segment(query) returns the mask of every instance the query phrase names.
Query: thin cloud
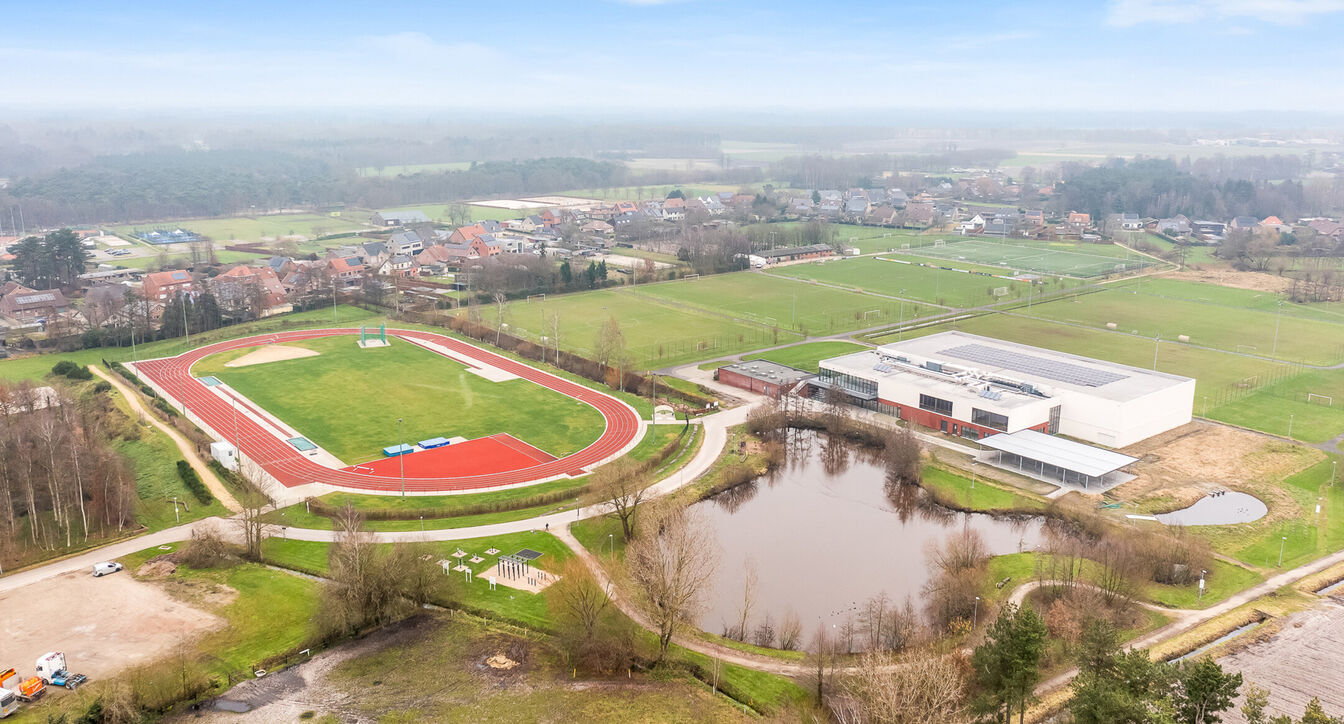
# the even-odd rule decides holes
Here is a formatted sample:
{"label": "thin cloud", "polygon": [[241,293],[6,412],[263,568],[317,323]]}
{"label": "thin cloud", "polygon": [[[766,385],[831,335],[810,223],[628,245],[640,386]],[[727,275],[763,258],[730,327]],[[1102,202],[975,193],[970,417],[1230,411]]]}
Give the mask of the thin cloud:
{"label": "thin cloud", "polygon": [[1313,17],[1344,12],[1344,0],[1111,0],[1106,20],[1112,26],[1127,27],[1143,24],[1184,24],[1212,20],[1250,19],[1281,25],[1300,24]]}

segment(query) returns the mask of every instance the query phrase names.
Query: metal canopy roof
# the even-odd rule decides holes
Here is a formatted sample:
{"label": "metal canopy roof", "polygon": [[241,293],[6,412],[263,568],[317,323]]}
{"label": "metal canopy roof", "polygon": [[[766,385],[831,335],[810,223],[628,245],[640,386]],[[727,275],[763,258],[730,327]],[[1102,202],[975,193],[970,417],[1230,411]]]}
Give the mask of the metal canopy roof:
{"label": "metal canopy roof", "polygon": [[978,442],[987,447],[1092,477],[1099,477],[1139,460],[1133,457],[1031,430],[1024,430],[1009,434],[995,434],[983,438]]}

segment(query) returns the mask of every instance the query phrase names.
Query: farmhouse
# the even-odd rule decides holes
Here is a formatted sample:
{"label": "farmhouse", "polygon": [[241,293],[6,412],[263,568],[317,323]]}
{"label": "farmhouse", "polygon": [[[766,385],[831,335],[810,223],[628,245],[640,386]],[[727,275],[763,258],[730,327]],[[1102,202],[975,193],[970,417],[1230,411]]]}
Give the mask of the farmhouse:
{"label": "farmhouse", "polygon": [[812,377],[811,373],[781,364],[764,360],[755,360],[726,365],[715,371],[715,379],[724,384],[777,398],[787,393],[802,380]]}
{"label": "farmhouse", "polygon": [[372,217],[372,221],[375,225],[387,227],[404,226],[412,224],[430,223],[430,219],[423,213],[419,211],[384,211],[375,213]]}
{"label": "farmhouse", "polygon": [[819,388],[841,387],[856,404],[953,435],[974,439],[1026,430],[1063,435],[1111,447],[1123,447],[1190,422],[1196,380],[960,332],[950,331],[821,361],[819,378],[810,384]]}
{"label": "farmhouse", "polygon": [[823,258],[833,256],[835,252],[829,244],[815,244],[805,246],[777,248],[755,252],[749,255],[749,261],[753,267],[759,268],[769,265],[802,260]]}

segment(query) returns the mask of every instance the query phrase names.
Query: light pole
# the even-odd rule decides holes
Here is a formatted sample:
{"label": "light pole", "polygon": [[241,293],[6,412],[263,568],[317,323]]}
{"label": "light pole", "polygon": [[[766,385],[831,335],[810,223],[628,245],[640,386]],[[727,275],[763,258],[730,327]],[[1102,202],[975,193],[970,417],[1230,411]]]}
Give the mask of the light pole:
{"label": "light pole", "polygon": [[420,515],[419,517],[420,523],[420,527],[422,533],[424,530],[423,515]]}
{"label": "light pole", "polygon": [[1160,334],[1155,337],[1155,348],[1154,355],[1153,370],[1156,371],[1157,364],[1158,360],[1158,355],[1160,348]]}
{"label": "light pole", "polygon": [[180,515],[178,509],[177,500],[177,496],[173,496],[173,501],[175,516],[176,523],[180,523]]}
{"label": "light pole", "polygon": [[1279,331],[1281,316],[1283,301],[1280,299],[1277,306],[1276,320],[1274,338],[1271,356],[1276,356]]}
{"label": "light pole", "polygon": [[1281,547],[1277,566],[1282,568],[1282,562],[1284,547],[1286,543],[1286,536],[1281,536]]}
{"label": "light pole", "polygon": [[978,604],[980,600],[980,596],[976,596],[973,611],[973,630],[977,626],[978,620]]}
{"label": "light pole", "polygon": [[1332,471],[1330,483],[1331,487],[1335,485],[1336,473],[1337,461],[1332,461]]}
{"label": "light pole", "polygon": [[1198,600],[1200,602],[1202,602],[1202,596],[1205,586],[1205,576],[1208,570],[1201,569],[1201,577],[1199,581]]}
{"label": "light pole", "polygon": [[405,451],[400,447],[405,444],[401,441],[401,435],[400,431],[403,419],[399,417],[397,421],[397,433],[398,445],[401,487],[401,497],[405,496],[404,458]]}
{"label": "light pole", "polygon": [[1207,395],[1203,395],[1203,411],[1201,417],[1207,418]]}
{"label": "light pole", "polygon": [[903,321],[904,315],[903,311],[904,297],[906,290],[902,289],[900,293],[901,298],[900,301],[900,308],[898,330],[898,342],[902,340],[903,336]]}
{"label": "light pole", "polygon": [[614,556],[614,534],[609,534],[609,554]]}
{"label": "light pole", "polygon": [[336,277],[332,277],[332,288],[333,310],[333,324],[337,324],[337,299],[336,294],[337,292]]}
{"label": "light pole", "polygon": [[974,490],[975,486],[975,468],[977,461],[973,460],[971,464],[971,474],[972,472],[971,481],[971,489]]}
{"label": "light pole", "polygon": [[1294,416],[1294,414],[1290,413],[1288,425],[1287,437],[1292,440],[1292,431]]}

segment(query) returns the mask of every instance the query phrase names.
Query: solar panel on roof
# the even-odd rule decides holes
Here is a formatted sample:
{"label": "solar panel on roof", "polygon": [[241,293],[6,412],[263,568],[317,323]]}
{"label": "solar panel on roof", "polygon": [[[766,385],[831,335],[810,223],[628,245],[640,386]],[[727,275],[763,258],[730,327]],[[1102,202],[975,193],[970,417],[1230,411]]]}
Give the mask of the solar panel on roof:
{"label": "solar panel on roof", "polygon": [[1080,365],[981,344],[967,344],[943,350],[939,354],[945,355],[1046,378],[1060,382],[1090,387],[1098,387],[1127,378],[1129,376],[1109,371],[1094,369]]}

